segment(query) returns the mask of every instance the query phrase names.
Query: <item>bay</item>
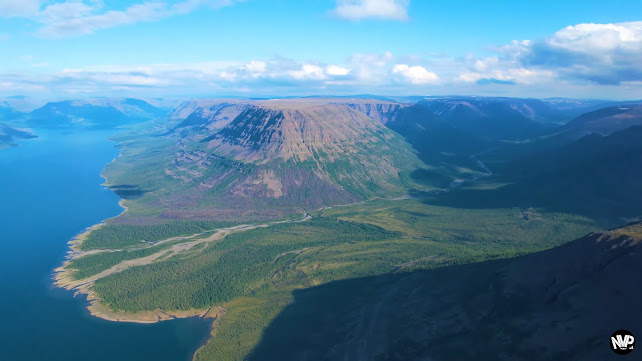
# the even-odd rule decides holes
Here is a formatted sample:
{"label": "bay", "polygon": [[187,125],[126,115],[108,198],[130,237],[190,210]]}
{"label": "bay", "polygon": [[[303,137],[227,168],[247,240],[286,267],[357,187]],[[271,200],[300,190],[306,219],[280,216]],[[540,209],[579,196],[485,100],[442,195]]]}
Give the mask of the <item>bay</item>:
{"label": "bay", "polygon": [[86,309],[87,301],[81,296],[74,298],[72,292],[56,288],[52,284],[52,270],[61,264],[68,249],[67,242],[88,227],[122,212],[118,197],[111,191],[101,186],[104,180],[99,174],[105,165],[119,154],[114,144],[105,139],[115,131],[55,131],[37,130],[39,138],[21,141],[20,146],[0,151],[0,361],[72,361],[76,360],[121,361],[165,360],[170,361],[190,360],[195,350],[208,338],[211,321],[196,319],[172,320],[154,324],[139,324],[111,322],[90,316]]}

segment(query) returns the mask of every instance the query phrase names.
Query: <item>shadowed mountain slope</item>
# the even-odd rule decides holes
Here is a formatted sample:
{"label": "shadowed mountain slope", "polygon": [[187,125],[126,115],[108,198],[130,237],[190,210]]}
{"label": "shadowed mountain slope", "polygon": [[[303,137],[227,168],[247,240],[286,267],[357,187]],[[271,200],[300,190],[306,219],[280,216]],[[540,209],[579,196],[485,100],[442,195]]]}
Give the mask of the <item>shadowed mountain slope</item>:
{"label": "shadowed mountain slope", "polygon": [[609,135],[617,131],[623,130],[632,126],[642,126],[642,103],[635,103],[608,107],[583,114],[564,125],[561,130],[564,134],[577,139],[589,134]]}
{"label": "shadowed mountain slope", "polygon": [[486,182],[503,185],[486,189],[479,187],[465,188],[431,201],[436,203],[468,208],[520,206],[525,207],[541,207],[551,210],[572,212],[597,217],[636,217],[642,213],[642,127],[633,127],[605,136],[592,134],[569,144],[559,147],[526,154],[504,162],[496,159],[489,165],[494,171],[493,177],[486,178]]}
{"label": "shadowed mountain slope", "polygon": [[627,282],[627,276],[642,273],[642,254],[640,250],[642,227],[639,223],[608,232],[594,233],[559,247],[523,257],[423,271],[341,281],[295,292],[295,301],[282,312],[264,333],[261,342],[255,349],[249,360],[268,360],[276,357],[281,360],[514,360],[606,360],[613,356],[609,338],[612,332],[622,328],[630,330],[635,334],[642,322],[642,312],[638,306],[642,299],[642,292],[635,282]]}

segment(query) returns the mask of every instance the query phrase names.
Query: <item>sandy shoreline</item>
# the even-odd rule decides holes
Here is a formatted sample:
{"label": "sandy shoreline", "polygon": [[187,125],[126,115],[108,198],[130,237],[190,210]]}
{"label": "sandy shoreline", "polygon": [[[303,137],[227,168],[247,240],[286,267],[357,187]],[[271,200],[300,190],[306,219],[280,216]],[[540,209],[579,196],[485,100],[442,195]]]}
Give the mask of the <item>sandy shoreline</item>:
{"label": "sandy shoreline", "polygon": [[[74,297],[80,294],[86,295],[88,303],[87,308],[92,316],[98,317],[108,321],[121,322],[144,323],[154,323],[172,319],[193,317],[210,318],[216,318],[221,314],[221,310],[218,308],[183,310],[172,311],[160,310],[149,311],[137,313],[130,313],[122,311],[115,311],[102,303],[100,298],[96,295],[92,288],[94,282],[85,280],[76,280],[73,276],[73,270],[66,268],[72,260],[87,255],[102,252],[101,250],[91,251],[81,251],[79,248],[92,232],[107,224],[103,221],[88,228],[73,238],[67,243],[69,248],[66,258],[62,265],[53,270],[53,282],[54,286],[71,291],[75,291]],[[121,214],[127,210],[122,199],[118,203],[125,209]]]}
{"label": "sandy shoreline", "polygon": [[102,304],[99,299],[93,299],[87,308],[92,316],[98,317],[102,319],[114,322],[119,322],[142,323],[146,324],[155,323],[168,320],[193,317],[217,319],[225,311],[220,307],[214,307],[206,309],[195,309],[187,310],[167,311],[158,309],[153,311],[148,311],[137,313],[129,313],[121,311],[114,311],[110,308]]}

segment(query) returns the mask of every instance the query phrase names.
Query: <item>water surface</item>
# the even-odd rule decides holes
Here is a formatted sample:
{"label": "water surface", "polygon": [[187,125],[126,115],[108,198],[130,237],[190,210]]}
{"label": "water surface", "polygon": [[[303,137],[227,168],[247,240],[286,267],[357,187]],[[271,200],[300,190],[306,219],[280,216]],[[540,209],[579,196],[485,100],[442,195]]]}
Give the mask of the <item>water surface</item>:
{"label": "water surface", "polygon": [[119,153],[112,143],[104,139],[111,133],[106,131],[60,132],[38,130],[39,138],[21,141],[19,147],[0,149],[0,361],[71,361],[75,360],[94,361],[182,361],[191,359],[193,353],[208,337],[209,321],[197,319],[172,320],[155,324],[135,324],[110,322],[90,316],[85,307],[87,303],[84,297],[72,297],[73,293],[53,287],[51,283],[52,270],[60,265],[67,250],[67,242],[83,229],[122,212],[117,195],[100,185],[104,181],[99,174],[103,167]]}

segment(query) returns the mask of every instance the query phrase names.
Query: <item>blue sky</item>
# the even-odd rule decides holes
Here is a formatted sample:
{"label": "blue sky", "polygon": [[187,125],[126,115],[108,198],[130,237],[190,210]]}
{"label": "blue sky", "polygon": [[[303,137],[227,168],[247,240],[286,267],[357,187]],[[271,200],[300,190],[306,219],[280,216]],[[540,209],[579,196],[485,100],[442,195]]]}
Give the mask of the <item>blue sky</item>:
{"label": "blue sky", "polygon": [[551,96],[631,99],[642,98],[642,0],[620,0],[609,3],[595,0],[574,1],[364,0],[114,0],[0,0],[0,96],[22,94],[40,97],[127,96],[210,96],[231,95],[252,96],[368,93],[394,95],[429,95],[462,94],[546,97]]}

